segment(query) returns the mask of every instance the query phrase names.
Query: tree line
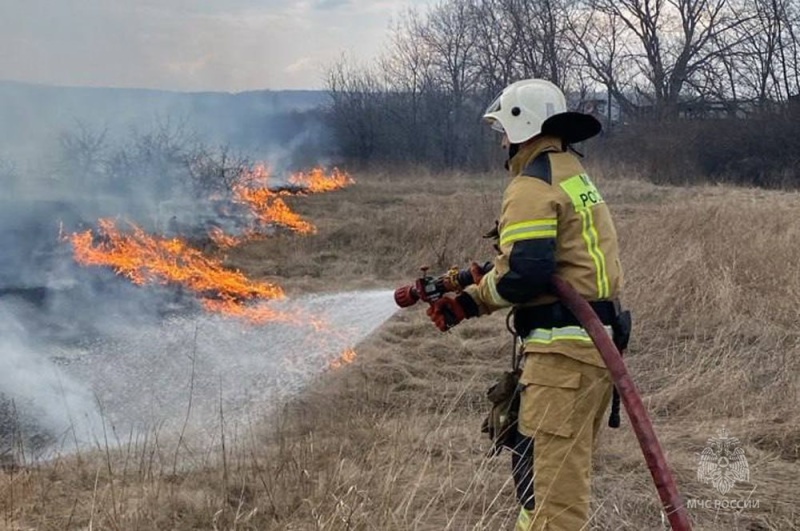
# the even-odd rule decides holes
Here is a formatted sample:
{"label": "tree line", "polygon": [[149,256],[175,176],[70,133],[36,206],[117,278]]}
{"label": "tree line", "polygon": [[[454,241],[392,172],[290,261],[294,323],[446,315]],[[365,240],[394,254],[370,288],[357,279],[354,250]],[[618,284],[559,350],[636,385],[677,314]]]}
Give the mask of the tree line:
{"label": "tree line", "polygon": [[478,123],[485,106],[510,82],[534,76],[548,79],[565,89],[572,108],[598,113],[608,130],[623,132],[629,125],[656,124],[661,128],[688,118],[749,120],[755,116],[784,115],[792,103],[798,104],[800,88],[800,0],[444,0],[424,11],[408,10],[393,24],[385,53],[368,64],[358,64],[344,57],[330,66],[325,77],[331,100],[327,116],[341,157],[360,163],[417,163],[440,168],[484,168],[494,162],[489,130]]}

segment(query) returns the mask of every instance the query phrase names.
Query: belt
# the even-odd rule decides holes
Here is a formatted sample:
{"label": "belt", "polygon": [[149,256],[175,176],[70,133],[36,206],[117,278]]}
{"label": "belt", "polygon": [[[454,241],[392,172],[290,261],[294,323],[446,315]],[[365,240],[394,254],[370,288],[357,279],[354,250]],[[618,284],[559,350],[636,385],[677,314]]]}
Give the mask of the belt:
{"label": "belt", "polygon": [[[519,337],[527,337],[535,328],[543,328],[547,329],[570,326],[581,326],[580,322],[568,308],[559,302],[550,304],[526,307],[517,307],[514,311],[514,327]],[[615,324],[620,309],[619,302],[615,300],[603,300],[601,301],[590,301],[589,303],[603,324],[611,326]]]}

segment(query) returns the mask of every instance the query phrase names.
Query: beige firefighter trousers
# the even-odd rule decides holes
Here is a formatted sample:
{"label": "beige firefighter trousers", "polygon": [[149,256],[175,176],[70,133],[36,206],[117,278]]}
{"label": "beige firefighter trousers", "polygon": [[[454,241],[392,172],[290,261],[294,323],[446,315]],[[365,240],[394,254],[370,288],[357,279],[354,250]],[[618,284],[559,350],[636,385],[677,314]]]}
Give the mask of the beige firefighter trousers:
{"label": "beige firefighter trousers", "polygon": [[588,528],[591,488],[592,452],[600,429],[606,419],[606,411],[613,392],[613,387],[608,369],[584,363],[561,354],[551,353],[533,353],[526,356],[521,382],[525,387],[521,395],[519,432],[534,439],[534,485],[535,507],[532,511],[521,510],[515,531],[577,531]]}

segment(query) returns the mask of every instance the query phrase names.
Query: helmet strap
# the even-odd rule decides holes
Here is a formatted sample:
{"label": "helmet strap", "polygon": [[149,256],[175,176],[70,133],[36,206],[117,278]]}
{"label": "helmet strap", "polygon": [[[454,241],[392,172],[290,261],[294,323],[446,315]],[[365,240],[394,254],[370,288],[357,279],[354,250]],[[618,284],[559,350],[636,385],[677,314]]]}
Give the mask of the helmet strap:
{"label": "helmet strap", "polygon": [[508,149],[508,156],[505,162],[504,166],[506,170],[510,170],[510,162],[519,151],[522,144],[516,143],[510,143]]}
{"label": "helmet strap", "polygon": [[579,157],[582,158],[584,157],[584,154],[577,150],[573,145],[569,144],[565,144],[566,146],[565,152],[567,150],[573,153]]}

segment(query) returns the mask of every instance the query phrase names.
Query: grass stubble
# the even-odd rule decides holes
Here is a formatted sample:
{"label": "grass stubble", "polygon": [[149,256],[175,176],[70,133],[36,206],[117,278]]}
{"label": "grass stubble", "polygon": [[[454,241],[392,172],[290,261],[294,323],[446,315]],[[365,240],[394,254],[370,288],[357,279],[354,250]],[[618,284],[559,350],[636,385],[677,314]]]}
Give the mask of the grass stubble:
{"label": "grass stubble", "polygon": [[[502,314],[466,322],[445,335],[432,328],[420,307],[401,311],[357,347],[357,362],[316,378],[301,395],[256,413],[246,428],[228,432],[221,409],[218,434],[210,440],[152,430],[135,434],[109,433],[97,449],[59,457],[47,462],[5,466],[0,474],[0,529],[170,529],[380,530],[508,529],[516,516],[508,455],[487,459],[488,442],[478,430],[486,409],[485,388],[508,366],[511,343]],[[698,530],[788,530],[798,528],[800,481],[800,335],[797,324],[800,293],[800,226],[795,221],[798,193],[712,186],[666,188],[600,171],[596,179],[616,218],[626,276],[625,302],[635,313],[635,334],[626,357],[686,499],[758,500],[758,506],[741,510],[699,508],[689,511]],[[423,263],[438,271],[492,257],[491,243],[479,237],[493,227],[504,183],[503,175],[432,174],[423,170],[402,175],[374,172],[357,176],[358,184],[344,191],[306,198],[294,206],[318,225],[319,234],[300,238],[284,235],[229,250],[225,261],[257,278],[280,280],[290,294],[370,288],[392,288],[413,279]],[[604,430],[596,451],[591,530],[653,530],[665,528],[656,494],[630,426],[624,416],[621,430]],[[740,440],[750,467],[750,483],[739,483],[726,497],[696,478],[699,453],[723,426]]]}

